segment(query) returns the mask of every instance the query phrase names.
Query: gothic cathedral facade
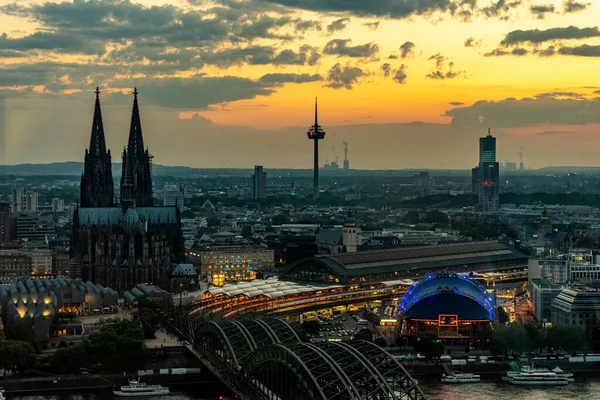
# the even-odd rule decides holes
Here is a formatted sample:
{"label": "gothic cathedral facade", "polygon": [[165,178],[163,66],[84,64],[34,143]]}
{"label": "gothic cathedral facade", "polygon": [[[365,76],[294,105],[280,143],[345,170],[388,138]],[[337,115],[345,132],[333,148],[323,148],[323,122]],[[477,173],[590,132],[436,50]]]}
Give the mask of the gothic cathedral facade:
{"label": "gothic cathedral facade", "polygon": [[128,143],[123,154],[119,202],[115,199],[110,150],[106,149],[106,144],[98,89],[96,89],[96,98],[89,149],[85,151],[84,166],[80,187],[80,203],[74,211],[71,244],[71,269],[85,281],[90,280],[94,283],[123,292],[141,283],[153,283],[166,289],[173,264],[184,262],[184,246],[179,207],[157,207],[153,206],[151,166],[151,156],[143,141],[137,91],[135,90]]}

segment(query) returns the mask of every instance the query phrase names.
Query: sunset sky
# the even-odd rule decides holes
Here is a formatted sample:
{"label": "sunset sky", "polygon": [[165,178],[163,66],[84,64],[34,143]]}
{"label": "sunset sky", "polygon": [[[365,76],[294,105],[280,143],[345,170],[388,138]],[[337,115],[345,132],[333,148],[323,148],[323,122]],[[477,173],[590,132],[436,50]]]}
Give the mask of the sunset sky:
{"label": "sunset sky", "polygon": [[145,141],[158,164],[203,167],[250,167],[258,163],[268,167],[311,168],[313,153],[305,132],[312,122],[314,98],[318,95],[320,122],[327,133],[320,162],[343,158],[343,141],[349,142],[351,167],[364,169],[417,168],[471,168],[477,161],[477,138],[491,128],[498,141],[498,160],[517,161],[521,150],[530,169],[548,165],[600,165],[600,0],[214,0],[162,1],[80,0],[61,2],[0,0],[0,163],[9,164],[83,160],[84,148],[88,148],[96,85],[100,87],[107,142],[115,162],[127,140],[133,87],[138,86]]}

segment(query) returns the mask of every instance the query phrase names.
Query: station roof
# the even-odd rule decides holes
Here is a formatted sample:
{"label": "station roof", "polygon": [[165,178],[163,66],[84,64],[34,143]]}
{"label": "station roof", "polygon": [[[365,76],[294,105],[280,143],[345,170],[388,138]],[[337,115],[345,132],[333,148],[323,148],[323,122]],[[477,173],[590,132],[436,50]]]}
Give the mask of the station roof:
{"label": "station roof", "polygon": [[287,272],[303,263],[318,263],[328,268],[338,276],[358,276],[368,274],[386,273],[398,271],[413,270],[428,268],[449,268],[472,264],[490,263],[513,260],[522,260],[526,264],[528,257],[520,252],[515,248],[507,244],[494,241],[483,241],[481,242],[465,242],[425,246],[411,247],[331,255],[318,255],[310,259],[301,260],[289,266],[283,273],[283,278]]}

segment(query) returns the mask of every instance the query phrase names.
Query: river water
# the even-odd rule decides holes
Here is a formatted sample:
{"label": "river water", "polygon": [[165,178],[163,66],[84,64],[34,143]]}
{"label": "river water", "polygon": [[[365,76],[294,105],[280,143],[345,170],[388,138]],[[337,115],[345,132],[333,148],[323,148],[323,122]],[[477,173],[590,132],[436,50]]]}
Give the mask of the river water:
{"label": "river water", "polygon": [[[429,400],[561,400],[565,399],[574,400],[600,400],[600,378],[596,379],[581,379],[576,382],[563,387],[530,388],[516,387],[500,380],[460,385],[444,385],[433,380],[427,381],[420,381],[422,387]],[[114,398],[110,391],[66,393],[61,394],[37,396],[23,396],[7,395],[7,400],[105,400]],[[156,400],[217,400],[219,395],[224,395],[228,393],[220,393],[218,388],[199,387],[194,389],[188,388],[183,391],[174,391],[171,395],[150,398]]]}

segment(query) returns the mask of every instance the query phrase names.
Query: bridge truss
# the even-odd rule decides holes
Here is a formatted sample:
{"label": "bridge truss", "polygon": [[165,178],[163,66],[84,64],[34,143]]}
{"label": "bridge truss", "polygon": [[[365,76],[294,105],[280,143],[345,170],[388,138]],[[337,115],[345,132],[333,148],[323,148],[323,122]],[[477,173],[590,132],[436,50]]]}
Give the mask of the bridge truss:
{"label": "bridge truss", "polygon": [[193,342],[195,348],[226,383],[250,399],[269,400],[424,400],[425,396],[419,386],[402,365],[386,351],[370,342],[361,341],[312,343],[302,343],[292,327],[280,319],[250,320],[200,320],[196,318],[187,322],[187,326],[182,326],[183,330]]}

